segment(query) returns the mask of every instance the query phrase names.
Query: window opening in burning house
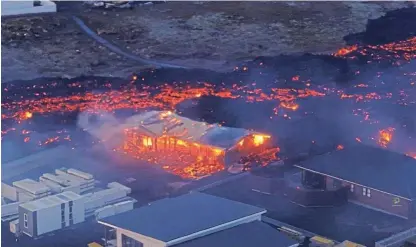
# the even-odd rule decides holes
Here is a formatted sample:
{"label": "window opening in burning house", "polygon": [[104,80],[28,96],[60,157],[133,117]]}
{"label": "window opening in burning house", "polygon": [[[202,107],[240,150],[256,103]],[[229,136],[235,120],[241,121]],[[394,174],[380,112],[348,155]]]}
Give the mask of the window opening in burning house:
{"label": "window opening in burning house", "polygon": [[366,188],[363,188],[363,196],[367,195],[366,194]]}
{"label": "window opening in burning house", "polygon": [[371,190],[369,189],[367,189],[367,197],[369,197],[370,199],[371,195]]}
{"label": "window opening in burning house", "polygon": [[354,192],[354,184],[351,184],[350,187],[350,192]]}

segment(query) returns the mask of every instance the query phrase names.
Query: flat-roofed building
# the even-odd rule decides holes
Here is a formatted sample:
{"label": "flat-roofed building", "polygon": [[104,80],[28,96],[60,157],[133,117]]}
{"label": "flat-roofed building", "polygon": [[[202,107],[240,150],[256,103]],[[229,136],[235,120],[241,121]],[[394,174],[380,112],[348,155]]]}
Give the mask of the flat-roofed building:
{"label": "flat-roofed building", "polygon": [[[273,241],[277,238],[281,238],[283,245],[276,244],[283,247],[290,246],[297,246],[297,242],[286,237],[276,230],[261,222],[261,215],[267,211],[261,208],[202,193],[191,193],[174,198],[168,198],[157,201],[143,207],[121,214],[101,219],[97,222],[116,230],[116,247],[133,246],[141,246],[145,247],[162,246],[179,246],[184,247],[199,246],[232,246],[233,240],[227,239],[227,235],[236,238],[236,234],[243,238],[247,239],[251,233],[248,231],[255,228],[257,232],[268,231],[262,236],[255,235],[253,241],[259,241],[262,237],[267,239],[266,235],[272,232],[276,232],[275,239],[268,239]],[[243,236],[243,230],[247,236]]]}
{"label": "flat-roofed building", "polygon": [[34,237],[75,224],[85,221],[85,214],[83,197],[73,192],[68,191],[62,193],[50,196],[44,197],[40,199],[24,203],[19,205],[19,220],[20,230],[27,235]]}

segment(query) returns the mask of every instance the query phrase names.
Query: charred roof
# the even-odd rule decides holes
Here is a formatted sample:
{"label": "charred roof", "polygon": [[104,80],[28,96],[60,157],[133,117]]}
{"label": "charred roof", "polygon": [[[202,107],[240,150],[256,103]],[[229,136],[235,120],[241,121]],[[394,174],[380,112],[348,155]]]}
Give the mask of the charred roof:
{"label": "charred roof", "polygon": [[298,165],[299,168],[345,180],[349,182],[359,184],[363,186],[405,198],[412,199],[416,198],[416,181],[415,177],[416,171],[416,160],[403,154],[375,147],[364,145],[356,145],[340,150],[317,156],[311,159],[305,161]]}

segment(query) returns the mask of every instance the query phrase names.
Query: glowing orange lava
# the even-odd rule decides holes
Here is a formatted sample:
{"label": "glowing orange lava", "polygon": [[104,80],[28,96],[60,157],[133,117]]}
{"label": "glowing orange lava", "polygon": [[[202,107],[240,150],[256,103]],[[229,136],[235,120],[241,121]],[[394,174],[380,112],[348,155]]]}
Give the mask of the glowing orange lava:
{"label": "glowing orange lava", "polygon": [[344,146],[340,144],[338,145],[337,145],[336,149],[339,150],[345,149],[344,148]]}
{"label": "glowing orange lava", "polygon": [[379,136],[378,141],[377,143],[382,147],[386,148],[387,146],[391,141],[393,137],[393,134],[395,129],[391,127],[384,129],[379,131]]}

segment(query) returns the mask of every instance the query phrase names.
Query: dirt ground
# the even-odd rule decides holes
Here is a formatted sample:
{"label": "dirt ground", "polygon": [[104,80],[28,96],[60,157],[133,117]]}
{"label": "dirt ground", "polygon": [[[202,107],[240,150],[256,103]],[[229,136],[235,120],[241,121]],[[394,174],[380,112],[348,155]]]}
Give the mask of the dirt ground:
{"label": "dirt ground", "polygon": [[376,19],[387,11],[407,6],[405,2],[241,2],[168,2],[161,4],[137,6],[133,9],[93,9],[89,6],[78,2],[70,2],[59,8],[58,13],[38,16],[8,18],[2,20],[2,81],[23,80],[41,77],[74,77],[82,75],[91,75],[124,77],[143,68],[143,64],[132,61],[110,51],[105,47],[95,42],[82,32],[71,18],[72,14],[78,16],[90,27],[100,35],[126,51],[139,57],[191,67],[205,68],[220,71],[233,69],[234,64],[260,56],[275,56],[280,54],[319,53],[330,53],[345,45],[344,36],[365,30],[368,19]]}

